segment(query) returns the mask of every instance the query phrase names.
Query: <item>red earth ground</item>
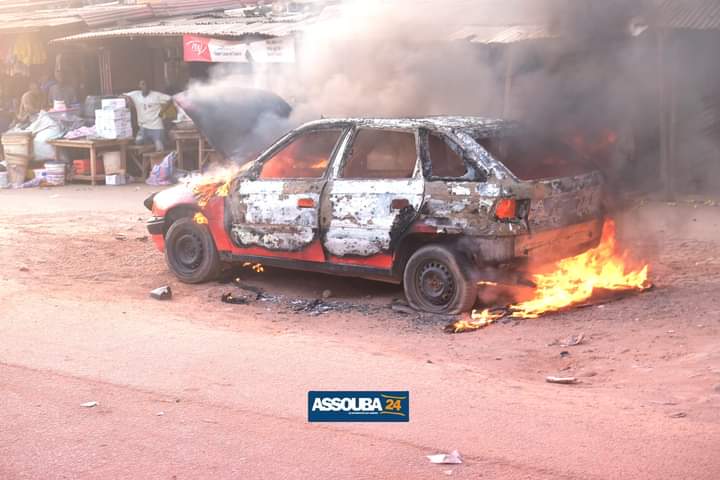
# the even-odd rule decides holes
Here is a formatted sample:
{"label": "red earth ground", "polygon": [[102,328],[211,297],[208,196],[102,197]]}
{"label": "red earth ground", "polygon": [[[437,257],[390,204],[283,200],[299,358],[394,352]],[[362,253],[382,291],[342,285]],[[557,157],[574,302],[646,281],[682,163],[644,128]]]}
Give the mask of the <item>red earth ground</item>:
{"label": "red earth ground", "polygon": [[[627,479],[720,479],[720,208],[699,203],[637,205],[618,219],[623,243],[651,261],[655,290],[620,301],[532,320],[499,323],[479,332],[445,335],[443,320],[400,315],[386,306],[403,295],[399,287],[365,281],[271,269],[259,274],[247,269],[240,274],[242,283],[261,288],[274,299],[242,305],[221,304],[221,293],[247,294],[232,284],[182,285],[175,280],[146,236],[142,200],[150,191],[145,187],[72,187],[0,192],[0,479],[146,478],[151,479],[229,478],[256,479],[378,478]],[[311,424],[307,422],[307,390],[410,390],[412,420],[406,424]],[[327,289],[344,308],[319,315],[293,312],[293,300],[316,299]],[[424,455],[457,449],[463,454],[463,465],[431,465]],[[170,283],[175,295],[168,303],[150,299],[148,291]],[[578,375],[578,385],[546,384],[546,375]],[[564,348],[555,342],[583,332],[583,344]],[[97,400],[94,409],[79,405]]]}

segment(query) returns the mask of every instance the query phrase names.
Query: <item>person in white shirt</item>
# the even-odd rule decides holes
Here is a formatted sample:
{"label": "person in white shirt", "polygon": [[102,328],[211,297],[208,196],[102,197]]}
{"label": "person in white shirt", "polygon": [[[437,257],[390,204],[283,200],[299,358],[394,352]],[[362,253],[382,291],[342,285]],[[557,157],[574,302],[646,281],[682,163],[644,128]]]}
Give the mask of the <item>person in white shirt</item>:
{"label": "person in white shirt", "polygon": [[139,89],[125,94],[128,97],[132,100],[136,111],[139,130],[135,140],[136,144],[154,144],[157,151],[164,151],[164,139],[165,135],[163,121],[159,116],[172,100],[170,96],[160,92],[150,90],[145,80],[139,81]]}

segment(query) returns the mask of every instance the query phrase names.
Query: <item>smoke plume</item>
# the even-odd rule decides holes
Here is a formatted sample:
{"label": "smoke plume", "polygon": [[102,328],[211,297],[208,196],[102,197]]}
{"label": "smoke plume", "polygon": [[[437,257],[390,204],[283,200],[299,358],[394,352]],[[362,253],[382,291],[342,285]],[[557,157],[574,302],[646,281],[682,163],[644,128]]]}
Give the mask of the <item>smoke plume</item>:
{"label": "smoke plume", "polygon": [[[288,128],[308,120],[324,117],[456,115],[469,114],[493,117],[504,116],[519,120],[542,134],[562,139],[592,158],[607,173],[614,186],[635,189],[657,176],[646,172],[657,172],[661,94],[655,36],[636,26],[652,20],[654,12],[645,1],[534,1],[398,0],[394,1],[362,0],[326,8],[330,13],[298,39],[298,64],[288,67],[253,65],[253,76],[224,70],[194,89],[206,88],[219,97],[231,96],[237,87],[259,87],[278,93],[294,107],[289,120],[264,122],[261,129],[263,141],[283,133]],[[482,39],[514,25],[540,25],[552,38],[498,45],[483,43]],[[691,146],[702,144],[706,149],[717,153],[717,144],[704,133],[689,133],[678,144]],[[698,94],[682,99],[680,107],[702,103]],[[509,102],[505,103],[506,73],[511,73]]]}

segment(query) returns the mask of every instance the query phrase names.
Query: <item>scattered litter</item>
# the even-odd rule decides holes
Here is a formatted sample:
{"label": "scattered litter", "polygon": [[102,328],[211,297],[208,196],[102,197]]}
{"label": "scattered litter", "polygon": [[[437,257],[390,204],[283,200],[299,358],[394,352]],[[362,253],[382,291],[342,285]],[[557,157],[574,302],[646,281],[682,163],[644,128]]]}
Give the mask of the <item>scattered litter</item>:
{"label": "scattered litter", "polygon": [[144,236],[136,237],[135,238],[136,241],[145,242],[148,240],[148,236],[146,235],[142,235]]}
{"label": "scattered litter", "polygon": [[99,402],[95,401],[91,401],[83,403],[79,406],[87,408],[91,408],[97,406]]}
{"label": "scattered litter", "polygon": [[547,376],[546,378],[546,382],[550,383],[561,384],[574,384],[578,382],[577,378],[575,377],[565,377]]}
{"label": "scattered litter", "polygon": [[561,358],[562,358],[566,357],[570,355],[570,352],[568,351],[561,351],[560,354]]}
{"label": "scattered litter", "polygon": [[156,416],[164,416],[165,412],[163,411],[159,411],[161,412],[156,413]]}
{"label": "scattered litter", "polygon": [[245,305],[249,303],[246,297],[236,297],[231,293],[223,293],[220,300],[224,303],[239,305]]}
{"label": "scattered litter", "polygon": [[668,416],[671,418],[682,418],[687,417],[687,413],[685,412],[678,412],[670,415]]}
{"label": "scattered litter", "polygon": [[25,266],[23,266],[19,268],[19,271],[24,272],[28,272],[29,270],[29,268]]}
{"label": "scattered litter", "polygon": [[119,234],[115,234],[115,239],[118,240],[123,241],[127,240],[127,236],[126,235],[122,233],[117,233]]}
{"label": "scattered litter", "polygon": [[462,459],[461,455],[457,450],[453,450],[450,454],[435,454],[425,456],[434,464],[462,464]]}
{"label": "scattered litter", "polygon": [[454,471],[452,470],[443,470],[443,472],[444,474],[449,476],[453,475]]}
{"label": "scattered litter", "polygon": [[150,296],[155,299],[160,300],[168,300],[172,298],[172,292],[171,287],[166,285],[155,289],[150,292]]}
{"label": "scattered litter", "polygon": [[332,294],[331,290],[327,289],[322,292],[322,297],[323,299],[327,299],[332,296]]}

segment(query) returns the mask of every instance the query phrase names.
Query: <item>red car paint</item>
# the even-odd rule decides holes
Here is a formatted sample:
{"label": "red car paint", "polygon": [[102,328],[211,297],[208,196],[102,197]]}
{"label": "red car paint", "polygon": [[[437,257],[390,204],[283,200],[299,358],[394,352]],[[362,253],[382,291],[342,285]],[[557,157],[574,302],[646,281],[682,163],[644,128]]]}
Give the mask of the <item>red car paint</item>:
{"label": "red car paint", "polygon": [[[181,207],[190,207],[203,213],[208,220],[208,226],[218,252],[227,253],[239,256],[276,258],[342,265],[352,265],[365,266],[388,270],[392,268],[393,256],[389,254],[380,254],[363,258],[348,257],[344,258],[327,255],[319,239],[314,241],[304,249],[297,251],[275,251],[260,247],[254,247],[240,248],[233,244],[224,224],[225,212],[225,198],[219,197],[212,197],[204,207],[200,207],[191,191],[183,185],[167,189],[155,196],[152,211],[154,216],[163,217],[174,208]],[[151,237],[159,251],[163,252],[165,248],[164,235],[158,234]]]}

